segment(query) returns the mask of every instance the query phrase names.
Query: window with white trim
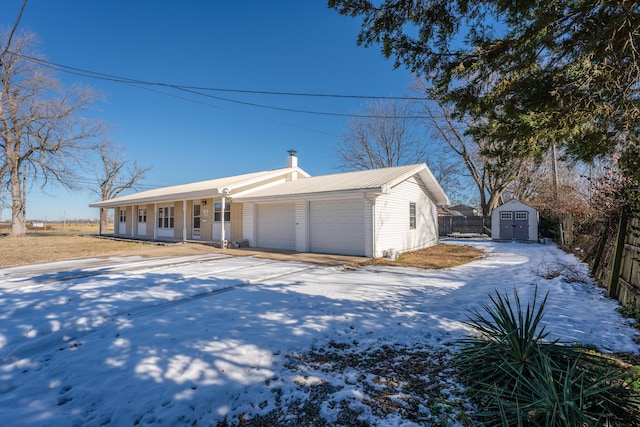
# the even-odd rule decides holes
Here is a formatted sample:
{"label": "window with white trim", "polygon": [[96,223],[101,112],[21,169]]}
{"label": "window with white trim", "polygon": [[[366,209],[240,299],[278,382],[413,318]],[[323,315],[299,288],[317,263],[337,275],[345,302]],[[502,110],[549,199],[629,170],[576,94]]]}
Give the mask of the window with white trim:
{"label": "window with white trim", "polygon": [[120,209],[119,212],[119,222],[121,223],[125,223],[126,221],[126,209]]}
{"label": "window with white trim", "polygon": [[[215,202],[214,205],[214,222],[220,222],[221,220],[222,206],[221,202]],[[224,221],[226,222],[230,222],[230,202],[225,202]]]}
{"label": "window with white trim", "polygon": [[158,228],[169,229],[174,229],[174,207],[173,206],[169,207],[158,207]]}
{"label": "window with white trim", "polygon": [[146,207],[144,208],[139,208],[138,211],[138,222],[141,223],[146,223],[147,219],[147,209]]}
{"label": "window with white trim", "polygon": [[515,219],[518,220],[527,220],[528,218],[528,212],[526,211],[517,211],[519,212],[515,212]]}
{"label": "window with white trim", "polygon": [[508,211],[509,212],[500,212],[500,219],[503,220],[511,220],[512,218],[512,212]]}
{"label": "window with white trim", "polygon": [[416,229],[416,203],[412,202],[410,202],[409,207],[409,228],[412,229]]}

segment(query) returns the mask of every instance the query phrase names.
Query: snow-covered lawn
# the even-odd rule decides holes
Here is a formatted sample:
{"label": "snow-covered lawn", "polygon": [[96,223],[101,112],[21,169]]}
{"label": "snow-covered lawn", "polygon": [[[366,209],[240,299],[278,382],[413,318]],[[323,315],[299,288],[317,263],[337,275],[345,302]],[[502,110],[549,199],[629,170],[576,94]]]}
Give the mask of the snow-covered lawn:
{"label": "snow-covered lawn", "polygon": [[[340,403],[370,425],[412,425],[400,416],[374,414],[357,373],[319,377],[318,371],[301,373],[295,365],[309,353],[343,354],[346,359],[391,349],[385,346],[442,350],[469,333],[462,323],[468,310],[487,300],[487,295],[497,290],[504,292],[517,288],[523,301],[532,298],[536,284],[541,295],[550,291],[544,320],[554,339],[594,345],[606,351],[640,352],[633,338],[637,331],[616,312],[617,302],[608,299],[593,283],[567,280],[567,275],[585,277],[589,268],[553,246],[479,241],[471,243],[487,251],[488,258],[459,267],[440,271],[384,267],[353,269],[240,257],[208,256],[150,259],[135,257],[87,260],[0,270],[0,426],[171,425],[215,425],[225,418],[232,423],[284,407],[289,402],[304,402],[314,381],[327,385],[320,414],[330,423],[339,423]],[[563,273],[552,279],[541,277],[550,271]],[[386,381],[381,374],[375,381]]]}

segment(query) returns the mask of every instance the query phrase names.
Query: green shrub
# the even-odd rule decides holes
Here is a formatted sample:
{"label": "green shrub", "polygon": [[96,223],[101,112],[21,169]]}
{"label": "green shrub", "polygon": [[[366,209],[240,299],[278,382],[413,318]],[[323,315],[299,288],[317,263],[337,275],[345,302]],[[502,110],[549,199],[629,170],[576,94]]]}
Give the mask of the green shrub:
{"label": "green shrub", "polygon": [[478,408],[477,419],[485,425],[517,426],[640,426],[640,396],[628,383],[640,381],[639,377],[612,359],[582,347],[564,345],[556,341],[546,341],[548,334],[541,322],[548,295],[538,302],[537,289],[533,301],[524,308],[517,293],[514,289],[513,301],[497,292],[490,296],[490,304],[481,304],[481,310],[471,310],[466,323],[477,332],[478,336],[463,341],[462,349],[457,361],[462,377]]}

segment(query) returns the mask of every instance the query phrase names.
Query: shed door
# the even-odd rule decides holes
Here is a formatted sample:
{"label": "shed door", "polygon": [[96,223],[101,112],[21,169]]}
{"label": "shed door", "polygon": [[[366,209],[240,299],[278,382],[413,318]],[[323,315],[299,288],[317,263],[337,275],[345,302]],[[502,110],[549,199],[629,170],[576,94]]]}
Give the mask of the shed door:
{"label": "shed door", "polygon": [[514,236],[513,217],[513,212],[509,211],[501,211],[500,214],[500,240],[513,240]]}
{"label": "shed door", "polygon": [[524,241],[529,240],[529,216],[527,211],[515,211],[514,214],[514,240]]}
{"label": "shed door", "polygon": [[314,201],[310,203],[310,251],[315,252],[365,256],[365,204],[363,198],[354,200],[332,201]]}
{"label": "shed door", "polygon": [[529,238],[529,215],[527,211],[504,211],[500,213],[500,239],[505,240],[510,240],[527,241]]}
{"label": "shed door", "polygon": [[272,248],[278,249],[295,250],[295,204],[266,204],[264,205],[258,205],[257,216],[257,247]]}

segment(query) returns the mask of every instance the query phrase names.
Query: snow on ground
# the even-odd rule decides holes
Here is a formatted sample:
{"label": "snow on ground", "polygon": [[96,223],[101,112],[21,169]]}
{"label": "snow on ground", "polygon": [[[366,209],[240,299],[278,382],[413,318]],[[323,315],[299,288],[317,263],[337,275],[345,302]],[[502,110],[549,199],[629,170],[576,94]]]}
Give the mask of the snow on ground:
{"label": "snow on ground", "polygon": [[[539,295],[550,294],[544,319],[553,339],[594,345],[606,351],[640,352],[633,338],[636,332],[616,311],[617,303],[609,299],[589,280],[584,283],[571,280],[576,274],[585,278],[589,269],[575,258],[550,245],[464,241],[487,251],[487,258],[447,270],[377,267],[357,269],[214,255],[149,260],[136,257],[86,260],[0,270],[0,426],[169,425],[214,425],[226,417],[231,420],[273,410],[284,393],[300,393],[299,380],[286,366],[292,355],[349,343],[351,355],[360,348],[369,350],[392,344],[443,348],[470,333],[463,324],[468,309],[477,308],[493,291],[510,292],[516,287],[523,301],[530,301],[537,284]],[[383,420],[364,410],[361,416],[372,425],[412,425],[408,421],[389,416]],[[352,406],[365,399],[363,390],[341,388],[334,398],[348,400]],[[541,277],[550,271],[562,273],[552,279]],[[329,423],[332,417],[331,408],[323,408]],[[280,392],[278,400],[272,389],[277,382]]]}

